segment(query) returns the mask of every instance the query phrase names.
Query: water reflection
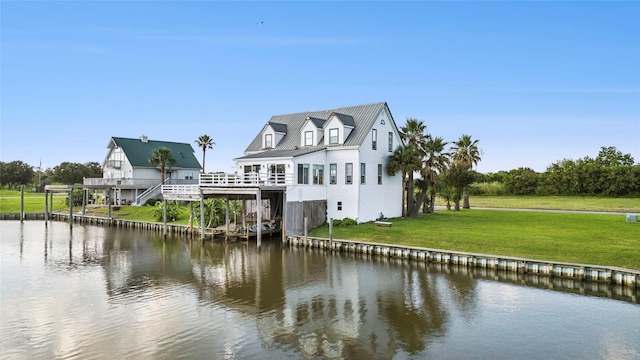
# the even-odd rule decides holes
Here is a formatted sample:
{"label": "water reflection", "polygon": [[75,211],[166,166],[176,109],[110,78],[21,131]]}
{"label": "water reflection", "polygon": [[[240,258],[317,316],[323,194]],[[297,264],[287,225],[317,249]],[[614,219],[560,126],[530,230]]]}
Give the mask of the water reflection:
{"label": "water reflection", "polygon": [[[141,358],[253,358],[322,358],[375,359],[474,356],[541,357],[540,348],[554,349],[554,357],[573,358],[591,354],[640,355],[640,344],[629,339],[640,339],[640,325],[628,319],[640,318],[637,290],[618,290],[610,285],[518,274],[499,270],[459,267],[351,253],[330,253],[320,250],[283,247],[277,242],[265,242],[259,252],[253,244],[193,241],[188,238],[163,239],[158,233],[75,225],[72,231],[62,223],[28,223],[2,222],[1,250],[2,348],[6,358],[100,358],[107,354]],[[627,303],[583,295],[607,294]],[[581,329],[604,329],[600,332],[581,333]],[[578,330],[567,334],[567,326]],[[558,288],[568,289],[570,293],[558,292]],[[563,336],[565,344],[555,344]],[[564,302],[571,306],[552,306]]]}

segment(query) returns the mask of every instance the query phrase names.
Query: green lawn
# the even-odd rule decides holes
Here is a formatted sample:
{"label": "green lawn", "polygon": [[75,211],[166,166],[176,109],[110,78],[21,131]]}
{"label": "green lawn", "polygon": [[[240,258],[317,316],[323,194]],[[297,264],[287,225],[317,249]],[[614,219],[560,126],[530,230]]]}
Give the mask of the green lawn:
{"label": "green lawn", "polygon": [[[640,198],[619,198],[597,197],[573,196],[470,196],[470,207],[510,208],[529,209],[543,209],[566,210],[618,212],[633,213],[640,213]],[[438,205],[445,205],[443,201],[438,199]]]}
{"label": "green lawn", "polygon": [[[19,213],[21,205],[21,191],[6,190],[0,190],[0,213]],[[24,209],[26,213],[43,213],[45,210],[45,201],[43,193],[32,193],[25,190],[24,195]],[[53,210],[63,210],[66,207],[65,202],[67,194],[56,193],[53,197]]]}
{"label": "green lawn", "polygon": [[[377,227],[372,222],[348,227],[335,227],[333,237],[337,239],[347,239],[425,247],[431,248],[528,258],[541,260],[615,266],[640,270],[640,223],[627,222],[624,215],[608,215],[551,213],[493,210],[472,210],[457,212],[443,211],[408,219],[390,219],[394,224],[390,227]],[[310,231],[310,236],[329,237],[328,225]]]}

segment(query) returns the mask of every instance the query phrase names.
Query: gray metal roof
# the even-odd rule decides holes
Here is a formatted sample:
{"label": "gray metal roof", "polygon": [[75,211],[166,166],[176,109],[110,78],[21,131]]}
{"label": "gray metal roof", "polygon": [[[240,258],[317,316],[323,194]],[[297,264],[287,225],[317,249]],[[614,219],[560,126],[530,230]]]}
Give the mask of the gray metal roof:
{"label": "gray metal roof", "polygon": [[[376,103],[324,110],[272,116],[268,123],[272,123],[282,124],[287,126],[287,133],[283,138],[276,146],[273,151],[265,151],[271,153],[282,150],[295,150],[301,145],[301,131],[302,127],[308,118],[315,119],[328,119],[333,112],[346,125],[353,126],[353,130],[343,145],[346,146],[360,146],[365,140],[377,117],[387,106],[386,102]],[[253,152],[262,151],[262,138],[261,138],[263,127],[244,152]]]}
{"label": "gray metal roof", "polygon": [[326,121],[326,119],[322,119],[313,117],[308,117],[307,119],[313,122],[314,125],[318,128],[322,128],[324,124]]}
{"label": "gray metal roof", "polygon": [[355,122],[352,116],[344,114],[334,112],[330,115],[335,116],[343,123],[343,124],[348,126],[355,127]]}
{"label": "gray metal roof", "polygon": [[277,123],[270,121],[269,123],[274,130],[275,132],[287,134],[287,125],[285,124]]}
{"label": "gray metal roof", "polygon": [[311,148],[288,150],[270,150],[252,154],[234,159],[234,160],[247,159],[252,159],[275,158],[287,158],[304,155],[318,151],[323,150],[325,147],[319,147],[317,148]]}

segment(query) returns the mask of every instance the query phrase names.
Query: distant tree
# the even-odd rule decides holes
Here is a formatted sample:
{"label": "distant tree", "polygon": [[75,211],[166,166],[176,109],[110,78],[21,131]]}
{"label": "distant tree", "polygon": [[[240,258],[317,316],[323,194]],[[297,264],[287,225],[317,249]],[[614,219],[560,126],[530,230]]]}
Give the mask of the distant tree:
{"label": "distant tree", "polygon": [[471,172],[468,166],[460,162],[453,162],[444,174],[443,179],[445,185],[451,187],[454,191],[454,196],[453,196],[455,207],[455,211],[460,211],[460,200],[464,192],[465,187],[466,187],[475,181],[475,177],[473,172]]}
{"label": "distant tree", "polygon": [[521,167],[521,168],[509,171],[504,180],[504,185],[508,193],[515,195],[535,195],[538,184],[538,174],[530,168]]}
{"label": "distant tree", "polygon": [[53,168],[51,179],[55,182],[66,184],[82,184],[85,177],[90,178],[102,177],[102,167],[96,162],[88,162],[83,164],[70,162],[64,162]]}
{"label": "distant tree", "polygon": [[[453,142],[453,146],[451,148],[452,156],[454,161],[464,166],[469,170],[481,160],[481,153],[478,146],[479,140],[472,140],[470,135],[463,134],[458,140]],[[464,192],[464,197],[463,208],[470,208],[468,187],[465,185]]]}
{"label": "distant tree", "polygon": [[624,154],[615,147],[601,147],[598,155],[595,160],[596,163],[601,166],[634,166],[634,158],[629,154]]}
{"label": "distant tree", "polygon": [[161,174],[161,184],[165,184],[165,170],[170,168],[177,163],[173,157],[172,152],[169,148],[164,147],[160,147],[153,150],[151,158],[149,160],[149,164],[153,166],[159,165]]}
{"label": "distant tree", "polygon": [[3,187],[7,185],[12,189],[19,185],[27,185],[32,183],[35,172],[33,167],[21,161],[17,160],[8,163],[0,162],[0,183]]}
{"label": "distant tree", "polygon": [[215,144],[209,135],[204,134],[199,137],[195,142],[202,150],[203,155],[202,156],[202,173],[205,173],[205,162],[206,150],[208,149],[212,149]]}

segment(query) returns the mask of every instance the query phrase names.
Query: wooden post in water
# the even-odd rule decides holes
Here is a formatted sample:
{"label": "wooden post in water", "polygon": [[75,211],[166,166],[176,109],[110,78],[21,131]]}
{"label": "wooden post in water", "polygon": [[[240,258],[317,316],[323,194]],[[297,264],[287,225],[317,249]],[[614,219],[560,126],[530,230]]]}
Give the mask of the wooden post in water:
{"label": "wooden post in water", "polygon": [[204,201],[204,195],[201,191],[200,207],[201,217],[201,240],[204,241],[205,237],[205,220]]}
{"label": "wooden post in water", "polygon": [[50,213],[53,213],[53,205],[54,201],[53,192],[52,190],[50,193]]}
{"label": "wooden post in water", "polygon": [[112,189],[110,188],[107,189],[107,194],[106,198],[108,206],[108,219],[111,219],[112,217],[111,208],[111,193]]}
{"label": "wooden post in water", "polygon": [[256,224],[256,232],[257,244],[258,250],[261,246],[262,226],[262,203],[261,190],[259,187],[256,194],[257,205]]}
{"label": "wooden post in water", "polygon": [[305,244],[307,243],[308,235],[308,218],[306,217],[305,216],[303,221],[304,227],[304,238]]}
{"label": "wooden post in water", "polygon": [[164,239],[166,239],[167,235],[167,200],[165,199],[163,199],[163,224],[164,222],[163,233]]}
{"label": "wooden post in water", "polygon": [[24,207],[24,185],[21,185],[21,189],[20,206],[20,221],[23,222],[24,218],[24,212],[25,214]]}
{"label": "wooden post in water", "polygon": [[88,197],[87,189],[83,189],[83,198],[82,211],[82,215],[85,215],[86,213],[87,195]]}
{"label": "wooden post in water", "polygon": [[282,242],[285,243],[287,239],[286,236],[286,224],[287,212],[286,191],[283,191],[282,202],[282,218],[280,228],[281,228],[281,232]]}
{"label": "wooden post in water", "polygon": [[329,221],[329,239],[330,249],[333,250],[333,240],[332,242],[333,236],[333,218],[330,218]]}
{"label": "wooden post in water", "polygon": [[48,193],[46,189],[45,191],[45,197],[44,195],[45,201],[44,217],[45,223],[45,227],[49,226],[48,225],[48,212],[49,208],[48,201]]}
{"label": "wooden post in water", "polygon": [[73,226],[73,187],[72,185],[69,191],[69,206],[70,210],[69,217],[69,227],[72,228]]}
{"label": "wooden post in water", "polygon": [[189,201],[190,206],[190,210],[189,227],[189,233],[191,237],[193,233],[193,224],[194,218],[193,201]]}
{"label": "wooden post in water", "polygon": [[225,223],[226,227],[225,232],[225,240],[228,240],[229,236],[230,228],[230,203],[229,205],[230,200],[228,195],[226,196],[225,197]]}

